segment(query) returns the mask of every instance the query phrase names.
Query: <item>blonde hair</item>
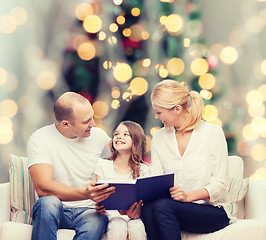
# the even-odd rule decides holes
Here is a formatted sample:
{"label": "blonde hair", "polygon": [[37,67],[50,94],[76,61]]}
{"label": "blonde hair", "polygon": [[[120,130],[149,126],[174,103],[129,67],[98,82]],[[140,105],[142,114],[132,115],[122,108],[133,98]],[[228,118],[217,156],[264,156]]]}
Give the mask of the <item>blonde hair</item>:
{"label": "blonde hair", "polygon": [[203,100],[201,96],[198,92],[194,91],[188,91],[186,87],[182,84],[176,81],[172,80],[164,80],[156,84],[151,95],[151,100],[152,104],[163,108],[170,109],[174,108],[176,105],[180,105],[183,109],[188,110],[189,114],[188,120],[184,126],[179,130],[184,131],[191,130],[195,128],[200,124],[202,113],[204,108],[204,104]]}

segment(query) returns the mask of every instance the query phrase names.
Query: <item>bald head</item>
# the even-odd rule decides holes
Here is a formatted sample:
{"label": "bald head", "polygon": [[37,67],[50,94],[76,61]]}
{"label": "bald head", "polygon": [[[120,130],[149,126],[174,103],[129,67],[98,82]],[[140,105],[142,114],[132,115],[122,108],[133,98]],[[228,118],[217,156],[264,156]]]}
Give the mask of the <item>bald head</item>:
{"label": "bald head", "polygon": [[54,111],[56,120],[59,122],[60,122],[63,120],[68,120],[69,122],[73,122],[75,116],[74,115],[74,111],[75,107],[80,105],[81,104],[89,103],[89,101],[81,95],[74,92],[66,92],[59,97],[54,106]]}

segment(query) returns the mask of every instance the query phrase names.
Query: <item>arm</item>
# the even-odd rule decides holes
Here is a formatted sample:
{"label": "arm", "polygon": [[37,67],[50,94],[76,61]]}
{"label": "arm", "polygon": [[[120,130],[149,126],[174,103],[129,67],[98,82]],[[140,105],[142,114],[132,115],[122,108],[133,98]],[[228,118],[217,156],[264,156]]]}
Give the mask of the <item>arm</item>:
{"label": "arm", "polygon": [[48,196],[55,196],[63,201],[71,201],[80,200],[91,199],[97,202],[106,199],[109,195],[113,193],[114,189],[113,187],[107,188],[108,184],[104,184],[100,186],[95,187],[95,183],[90,183],[86,186],[82,187],[74,187],[66,185],[62,183],[57,182],[53,180],[53,170],[51,164],[36,164],[32,165],[29,169],[30,175],[36,191],[39,197]]}
{"label": "arm", "polygon": [[210,143],[211,155],[211,163],[210,161],[211,167],[211,180],[209,184],[204,187],[208,192],[210,197],[209,199],[211,203],[217,201],[223,197],[227,192],[226,182],[228,177],[228,160],[227,143],[222,128],[217,128],[215,132],[213,133],[212,138],[211,140],[210,138],[211,145]]}
{"label": "arm", "polygon": [[199,189],[191,191],[185,192],[183,190],[180,186],[174,186],[170,188],[170,192],[171,196],[174,200],[176,200],[184,202],[190,202],[205,199],[209,199],[209,195],[208,191],[204,188]]}

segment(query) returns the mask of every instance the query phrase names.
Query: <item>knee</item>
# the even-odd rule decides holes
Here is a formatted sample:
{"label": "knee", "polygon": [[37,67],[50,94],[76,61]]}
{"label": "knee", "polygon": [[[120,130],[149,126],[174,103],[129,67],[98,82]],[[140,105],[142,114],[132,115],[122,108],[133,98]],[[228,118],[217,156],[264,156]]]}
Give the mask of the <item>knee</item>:
{"label": "knee", "polygon": [[[172,204],[174,200],[165,198],[161,199],[160,199],[156,201],[153,205],[153,210],[155,214],[163,213],[165,214],[171,212],[172,212],[173,208],[172,210]],[[177,201],[174,202],[178,203]]]}
{"label": "knee", "polygon": [[112,218],[109,223],[107,229],[107,239],[126,239],[127,235],[127,230],[128,226],[127,225],[127,221],[125,219],[118,217],[114,217],[116,218]]}
{"label": "knee", "polygon": [[145,228],[143,222],[139,219],[134,219],[133,221],[133,219],[129,221],[128,224],[128,232],[135,234],[138,233],[144,233],[142,234],[146,235],[145,230]]}
{"label": "knee", "polygon": [[44,196],[46,197],[42,197],[37,200],[33,207],[33,215],[35,215],[39,213],[43,216],[54,215],[58,215],[60,211],[64,210],[63,209],[63,205],[61,201],[56,197],[52,196]]}

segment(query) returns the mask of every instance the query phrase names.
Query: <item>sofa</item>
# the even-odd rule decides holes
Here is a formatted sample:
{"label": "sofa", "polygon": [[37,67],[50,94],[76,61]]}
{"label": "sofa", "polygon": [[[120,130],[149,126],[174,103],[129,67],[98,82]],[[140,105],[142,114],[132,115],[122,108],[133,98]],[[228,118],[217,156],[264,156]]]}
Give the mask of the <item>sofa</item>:
{"label": "sofa", "polygon": [[[228,189],[231,202],[231,214],[238,218],[236,221],[223,229],[213,233],[205,234],[195,234],[182,232],[182,240],[254,240],[266,240],[266,181],[243,179],[243,160],[237,156],[231,156],[228,158],[229,164],[229,174]],[[27,164],[27,158],[15,156],[11,153],[9,163],[9,174],[10,182],[0,184],[0,240],[30,240],[32,228],[31,224],[31,209],[36,197],[32,183],[28,173]],[[72,240],[75,233],[74,230],[60,229],[57,234],[57,240]]]}

